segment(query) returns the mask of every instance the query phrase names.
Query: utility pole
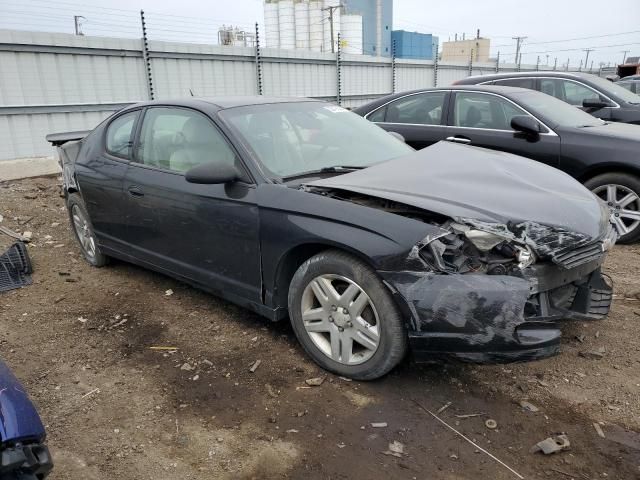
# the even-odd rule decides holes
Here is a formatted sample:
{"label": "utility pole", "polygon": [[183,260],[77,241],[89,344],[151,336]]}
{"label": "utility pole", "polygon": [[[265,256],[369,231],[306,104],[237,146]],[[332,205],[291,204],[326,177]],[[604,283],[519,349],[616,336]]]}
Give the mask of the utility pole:
{"label": "utility pole", "polygon": [[515,36],[517,37],[512,37],[512,39],[516,40],[516,48],[515,63],[518,64],[520,63],[520,51],[522,42],[528,37],[525,36]]}
{"label": "utility pole", "polygon": [[584,62],[585,70],[586,70],[588,63],[589,56],[590,52],[594,50],[595,49],[589,48],[586,49],[584,49],[582,50],[586,52],[586,57]]}
{"label": "utility pole", "polygon": [[334,11],[337,9],[342,8],[342,4],[335,6],[331,6],[321,9],[329,12],[330,31],[331,43],[331,49],[332,53],[335,53],[334,32]]}
{"label": "utility pole", "polygon": [[627,54],[631,51],[629,50],[625,50],[620,52],[623,53],[623,59],[622,64],[625,64]]}
{"label": "utility pole", "polygon": [[75,35],[83,36],[84,35],[82,31],[81,19],[86,20],[85,16],[75,15],[74,18]]}

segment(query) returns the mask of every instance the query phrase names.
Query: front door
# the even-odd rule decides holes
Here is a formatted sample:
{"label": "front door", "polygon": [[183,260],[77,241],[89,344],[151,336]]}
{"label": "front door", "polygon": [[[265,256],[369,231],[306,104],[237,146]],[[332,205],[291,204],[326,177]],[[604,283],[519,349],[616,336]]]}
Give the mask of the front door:
{"label": "front door", "polygon": [[403,136],[406,143],[417,149],[421,149],[445,139],[447,133],[445,117],[448,91],[429,91],[405,96],[397,99],[367,115],[368,120],[376,123],[387,131],[397,132]]}
{"label": "front door", "polygon": [[227,140],[208,117],[194,110],[175,107],[153,107],[146,110],[136,145],[134,159],[127,170],[124,188],[130,206],[122,214],[127,217],[128,228],[127,239],[136,257],[158,268],[187,278],[220,293],[259,302],[261,298],[261,280],[259,246],[258,213],[255,187],[246,175],[244,179],[228,184],[203,185],[190,183],[185,180],[185,171],[203,163],[231,163],[244,172],[241,162]]}
{"label": "front door", "polygon": [[499,95],[479,92],[462,92],[455,92],[450,114],[449,141],[498,150],[519,155],[536,160],[554,167],[559,166],[560,146],[560,138],[551,131],[534,136],[515,131],[510,127],[511,119],[515,116],[530,115],[514,103]]}

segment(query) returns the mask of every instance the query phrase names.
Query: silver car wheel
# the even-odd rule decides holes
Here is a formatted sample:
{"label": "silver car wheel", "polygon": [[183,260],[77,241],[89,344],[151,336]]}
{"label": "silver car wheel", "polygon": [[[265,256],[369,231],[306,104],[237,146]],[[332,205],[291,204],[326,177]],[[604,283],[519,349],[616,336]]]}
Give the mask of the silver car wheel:
{"label": "silver car wheel", "polygon": [[72,210],[72,217],[74,229],[80,244],[86,255],[91,259],[95,258],[96,252],[96,243],[90,227],[88,221],[83,214],[78,205],[73,205]]}
{"label": "silver car wheel", "polygon": [[326,356],[339,363],[346,365],[356,365],[364,363],[374,355],[380,343],[380,324],[378,314],[370,298],[362,288],[350,279],[337,275],[324,274],[314,278],[306,287],[301,298],[301,309],[304,328],[315,346]]}
{"label": "silver car wheel", "polygon": [[619,236],[628,234],[640,226],[640,198],[637,193],[625,186],[614,184],[606,184],[595,188],[592,192],[607,203],[614,223]]}

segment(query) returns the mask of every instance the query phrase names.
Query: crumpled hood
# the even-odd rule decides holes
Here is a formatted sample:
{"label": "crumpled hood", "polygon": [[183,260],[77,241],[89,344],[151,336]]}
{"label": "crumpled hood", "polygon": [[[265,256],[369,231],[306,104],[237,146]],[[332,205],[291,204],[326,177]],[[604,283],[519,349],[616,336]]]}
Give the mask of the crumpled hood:
{"label": "crumpled hood", "polygon": [[6,365],[0,359],[0,442],[5,442],[26,439],[32,439],[41,441],[45,436],[45,431],[40,418],[35,408],[21,384]]}
{"label": "crumpled hood", "polygon": [[551,227],[557,227],[559,231],[576,233],[583,243],[603,236],[607,223],[607,218],[598,199],[580,183],[561,171],[538,162],[511,154],[446,142],[439,142],[431,147],[354,172],[311,182],[307,186],[346,190],[395,201],[458,219],[474,219],[484,223],[517,224],[528,222]]}

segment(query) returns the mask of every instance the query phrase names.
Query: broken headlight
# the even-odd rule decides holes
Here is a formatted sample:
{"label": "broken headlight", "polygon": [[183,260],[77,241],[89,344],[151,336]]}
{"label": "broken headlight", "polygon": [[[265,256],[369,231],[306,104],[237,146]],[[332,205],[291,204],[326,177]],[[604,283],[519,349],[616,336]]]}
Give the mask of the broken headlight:
{"label": "broken headlight", "polygon": [[504,275],[515,274],[535,262],[535,254],[525,245],[520,245],[511,238],[471,228],[460,224],[452,223],[448,226],[451,233],[441,236],[426,243],[420,250],[420,257],[431,267],[435,270],[446,273],[464,273],[479,272],[496,275]]}

